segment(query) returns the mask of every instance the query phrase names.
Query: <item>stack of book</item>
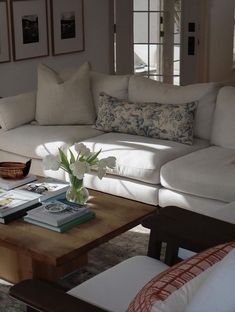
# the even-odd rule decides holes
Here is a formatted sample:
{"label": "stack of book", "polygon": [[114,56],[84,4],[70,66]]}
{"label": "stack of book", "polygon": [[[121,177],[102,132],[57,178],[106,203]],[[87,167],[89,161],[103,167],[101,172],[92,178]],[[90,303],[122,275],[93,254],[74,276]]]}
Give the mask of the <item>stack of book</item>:
{"label": "stack of book", "polygon": [[[2,182],[5,183],[5,188],[9,189],[11,190],[0,189],[0,223],[8,223],[25,215],[28,210],[40,205],[40,202],[58,195],[65,193],[69,186],[70,185],[66,182],[51,178],[40,178],[40,179],[30,183],[24,184],[26,180],[22,181],[11,181],[7,180]],[[16,189],[16,183],[18,187]],[[24,185],[20,184],[23,183]]]}
{"label": "stack of book", "polygon": [[95,216],[95,212],[91,211],[89,207],[80,207],[76,205],[70,203],[65,200],[61,200],[57,199],[59,200],[54,200],[45,202],[41,206],[28,211],[26,217],[25,215],[24,220],[32,224],[44,227],[51,230],[58,232],[63,232],[70,229],[75,226],[89,220]]}

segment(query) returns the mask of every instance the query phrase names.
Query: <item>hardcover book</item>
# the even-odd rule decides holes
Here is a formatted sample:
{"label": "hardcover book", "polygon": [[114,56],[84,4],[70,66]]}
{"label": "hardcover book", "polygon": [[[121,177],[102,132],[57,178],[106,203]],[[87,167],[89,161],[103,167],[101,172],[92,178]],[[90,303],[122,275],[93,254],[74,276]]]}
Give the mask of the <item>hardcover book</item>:
{"label": "hardcover book", "polygon": [[45,178],[41,178],[36,181],[32,183],[29,183],[19,188],[19,189],[40,195],[40,201],[44,201],[45,200],[66,192],[69,186],[68,182],[52,178],[47,177]]}
{"label": "hardcover book", "polygon": [[61,233],[74,227],[75,226],[85,222],[95,217],[95,213],[92,211],[91,211],[75,219],[64,224],[60,226],[55,226],[42,222],[32,219],[28,216],[26,216],[24,217],[24,221],[36,225]]}
{"label": "hardcover book", "polygon": [[62,225],[79,217],[91,211],[88,207],[83,207],[73,206],[66,204],[63,203],[58,200],[51,200],[53,201],[48,201],[40,206],[27,212],[27,217],[54,226],[58,226]]}
{"label": "hardcover book", "polygon": [[19,210],[24,209],[33,205],[39,202],[39,199],[40,195],[38,194],[33,193],[21,190],[16,189],[8,191],[0,190],[0,217],[4,217]]}
{"label": "hardcover book", "polygon": [[31,182],[37,180],[37,177],[33,175],[29,175],[24,178],[16,180],[13,180],[0,178],[0,188],[4,189],[5,190],[10,190],[23,185]]}

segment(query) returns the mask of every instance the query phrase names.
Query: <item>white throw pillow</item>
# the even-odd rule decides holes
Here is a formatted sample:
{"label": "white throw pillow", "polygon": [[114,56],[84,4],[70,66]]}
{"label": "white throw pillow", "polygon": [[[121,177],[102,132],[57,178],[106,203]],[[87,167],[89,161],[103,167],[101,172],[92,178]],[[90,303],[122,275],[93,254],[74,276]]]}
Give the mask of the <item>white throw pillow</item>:
{"label": "white throw pillow", "polygon": [[61,79],[58,73],[43,64],[39,64],[38,69],[38,84],[36,110],[36,119],[40,125],[56,125],[89,124],[93,124],[96,116],[95,110],[90,89],[90,82],[89,67],[88,63],[84,63],[74,74],[71,78],[65,81]]}
{"label": "white throw pillow", "polygon": [[223,260],[216,265],[209,276],[206,280],[197,291],[192,300],[188,306],[186,312],[235,312],[235,250],[233,249]]}
{"label": "white throw pillow", "polygon": [[24,93],[14,96],[0,99],[0,125],[3,130],[7,130],[15,128],[22,125],[27,124],[34,120],[35,116],[35,110],[36,96],[35,92],[30,92],[28,93]]}

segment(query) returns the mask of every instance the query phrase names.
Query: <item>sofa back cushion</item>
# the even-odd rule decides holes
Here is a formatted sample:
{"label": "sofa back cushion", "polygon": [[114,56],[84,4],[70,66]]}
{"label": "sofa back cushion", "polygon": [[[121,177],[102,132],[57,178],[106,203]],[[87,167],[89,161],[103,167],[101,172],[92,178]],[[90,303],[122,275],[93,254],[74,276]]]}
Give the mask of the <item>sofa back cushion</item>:
{"label": "sofa back cushion", "polygon": [[219,84],[213,83],[208,83],[196,84],[185,86],[177,86],[166,84],[142,77],[138,76],[132,76],[129,81],[129,85],[128,92],[129,100],[133,102],[155,102],[165,104],[176,104],[192,102],[197,101],[198,103],[195,119],[194,130],[194,136],[204,139],[210,139],[214,108],[219,87]]}
{"label": "sofa back cushion", "polygon": [[57,72],[44,65],[40,64],[38,68],[38,87],[37,92],[36,115],[36,119],[40,125],[56,125],[89,124],[93,124],[96,116],[90,88],[90,82],[89,67],[88,63],[84,63],[71,77],[70,79],[64,81]]}
{"label": "sofa back cushion", "polygon": [[[147,283],[139,292],[130,304],[127,312],[138,312],[145,311],[160,312],[164,311],[173,312],[184,312],[188,304],[192,299],[196,293],[202,286],[218,264],[235,248],[235,242],[231,242],[213,247],[179,263],[159,274]],[[206,311],[203,306],[197,311]]]}
{"label": "sofa back cushion", "polygon": [[[93,102],[97,110],[99,103],[99,96],[101,92],[104,92],[112,96],[117,98],[126,100],[128,97],[128,88],[129,76],[127,75],[112,75],[90,71],[90,76],[91,90],[93,98]],[[76,69],[72,68],[67,68],[69,69],[65,69],[60,72],[60,77],[65,81],[71,78],[71,77],[76,71]]]}
{"label": "sofa back cushion", "polygon": [[221,89],[218,94],[215,111],[213,124],[212,133],[211,143],[222,147],[235,149],[235,87],[226,86]]}
{"label": "sofa back cushion", "polygon": [[24,93],[14,96],[0,99],[0,125],[3,130],[7,130],[12,129],[25,124],[29,123],[34,120],[35,116],[36,94],[34,91],[29,93]]}

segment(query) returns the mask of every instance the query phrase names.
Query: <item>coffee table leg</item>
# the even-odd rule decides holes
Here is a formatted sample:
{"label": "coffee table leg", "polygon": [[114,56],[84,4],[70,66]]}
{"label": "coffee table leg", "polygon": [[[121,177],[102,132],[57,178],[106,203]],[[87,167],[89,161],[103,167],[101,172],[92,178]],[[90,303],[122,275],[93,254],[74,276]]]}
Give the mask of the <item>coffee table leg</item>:
{"label": "coffee table leg", "polygon": [[81,255],[75,259],[58,266],[51,265],[47,263],[36,260],[32,258],[28,255],[9,248],[4,247],[0,246],[0,278],[1,278],[13,283],[17,283],[23,280],[35,278],[42,279],[49,281],[55,281],[59,278],[77,269],[81,266],[87,264],[87,254]]}
{"label": "coffee table leg", "polygon": [[157,259],[160,259],[162,246],[162,242],[157,239],[157,234],[155,229],[151,229],[150,234],[148,246],[148,251],[147,255],[150,257]]}

